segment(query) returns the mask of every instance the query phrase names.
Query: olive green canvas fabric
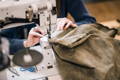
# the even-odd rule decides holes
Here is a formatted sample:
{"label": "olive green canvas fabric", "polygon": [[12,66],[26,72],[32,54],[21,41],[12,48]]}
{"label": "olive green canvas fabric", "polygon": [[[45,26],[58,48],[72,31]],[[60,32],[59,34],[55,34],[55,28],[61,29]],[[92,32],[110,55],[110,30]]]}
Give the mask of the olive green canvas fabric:
{"label": "olive green canvas fabric", "polygon": [[48,40],[51,43],[55,53],[56,57],[57,66],[60,74],[63,80],[120,80],[120,41],[114,39],[115,34],[116,36],[117,30],[115,29],[110,29],[100,24],[83,24],[78,27],[74,28],[70,28],[66,30],[62,31],[57,31],[55,36]]}

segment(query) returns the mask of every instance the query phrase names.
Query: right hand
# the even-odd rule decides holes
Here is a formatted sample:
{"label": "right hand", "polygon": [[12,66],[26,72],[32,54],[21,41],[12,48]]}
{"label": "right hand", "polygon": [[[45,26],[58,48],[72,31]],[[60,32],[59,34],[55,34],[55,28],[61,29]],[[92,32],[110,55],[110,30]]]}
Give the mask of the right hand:
{"label": "right hand", "polygon": [[41,37],[43,37],[44,33],[39,27],[39,26],[32,28],[29,33],[28,36],[27,40],[25,40],[23,44],[24,44],[24,47],[29,47],[33,46],[39,42]]}

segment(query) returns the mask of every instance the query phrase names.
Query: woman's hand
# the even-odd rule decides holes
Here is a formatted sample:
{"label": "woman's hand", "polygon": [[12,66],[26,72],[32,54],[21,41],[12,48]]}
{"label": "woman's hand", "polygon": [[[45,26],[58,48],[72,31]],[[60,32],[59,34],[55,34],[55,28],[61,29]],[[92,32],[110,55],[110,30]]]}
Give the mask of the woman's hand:
{"label": "woman's hand", "polygon": [[76,27],[78,25],[75,24],[70,20],[66,18],[58,18],[57,21],[57,30],[65,30],[70,27]]}
{"label": "woman's hand", "polygon": [[41,37],[43,37],[44,33],[43,32],[39,27],[39,26],[32,28],[29,33],[28,36],[27,40],[25,40],[23,44],[24,44],[24,47],[29,47],[33,46],[39,42]]}

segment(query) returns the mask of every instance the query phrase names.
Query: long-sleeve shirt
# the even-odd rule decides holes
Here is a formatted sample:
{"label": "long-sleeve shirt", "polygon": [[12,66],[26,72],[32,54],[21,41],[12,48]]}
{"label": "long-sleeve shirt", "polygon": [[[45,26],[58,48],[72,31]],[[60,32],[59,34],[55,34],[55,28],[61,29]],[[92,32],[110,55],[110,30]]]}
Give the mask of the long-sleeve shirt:
{"label": "long-sleeve shirt", "polygon": [[[74,19],[77,25],[92,23],[95,23],[96,21],[94,17],[90,16],[84,5],[81,0],[61,0],[60,11],[59,15],[60,14],[58,17],[61,18],[67,17],[67,13],[70,13]],[[30,30],[33,26],[34,28],[35,24],[30,24],[32,25],[28,25],[20,27],[14,28],[3,30],[0,32],[0,36],[1,35],[8,38],[8,39],[10,43],[10,53],[14,53],[18,51],[19,50],[24,48],[23,41],[24,43],[23,33],[24,35],[24,28],[28,28]]]}
{"label": "long-sleeve shirt", "polygon": [[75,1],[71,0],[61,0],[60,14],[58,17],[64,18],[62,17],[67,17],[67,14],[70,13],[74,19],[75,21],[78,25],[82,24],[95,23],[96,21],[96,19],[94,17],[90,16],[82,1],[80,0],[73,0]]}

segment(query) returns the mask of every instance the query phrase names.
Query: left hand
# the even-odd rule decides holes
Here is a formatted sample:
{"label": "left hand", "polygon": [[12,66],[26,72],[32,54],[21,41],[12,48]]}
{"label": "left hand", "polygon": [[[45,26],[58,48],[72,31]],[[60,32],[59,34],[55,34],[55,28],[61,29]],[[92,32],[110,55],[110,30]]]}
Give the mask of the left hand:
{"label": "left hand", "polygon": [[76,27],[77,25],[70,20],[71,19],[65,18],[58,18],[57,21],[57,30],[65,30],[70,27]]}

